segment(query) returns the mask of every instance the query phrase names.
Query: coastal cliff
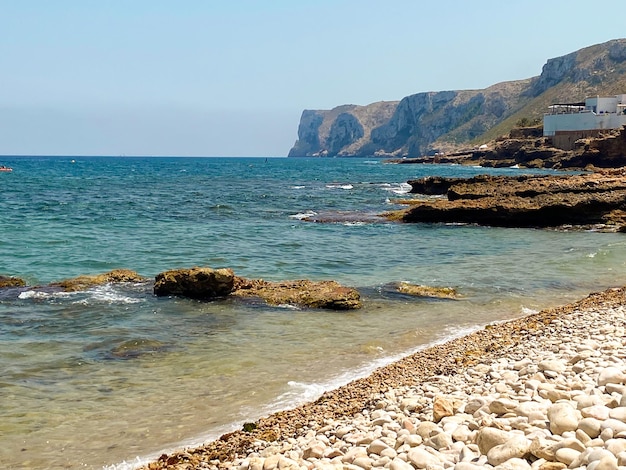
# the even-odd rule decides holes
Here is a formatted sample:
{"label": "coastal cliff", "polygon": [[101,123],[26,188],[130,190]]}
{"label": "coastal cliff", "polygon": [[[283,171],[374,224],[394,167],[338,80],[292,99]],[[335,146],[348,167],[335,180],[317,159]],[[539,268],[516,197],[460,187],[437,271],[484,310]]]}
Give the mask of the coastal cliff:
{"label": "coastal cliff", "polygon": [[626,92],[626,39],[618,39],[592,46],[547,61],[538,77],[499,83],[480,90],[456,90],[423,92],[404,97],[399,101],[378,102],[363,106],[344,105],[328,110],[303,110],[298,130],[298,139],[289,153],[290,157],[316,156],[363,157],[371,156],[416,157],[455,150],[459,147],[487,141],[509,132],[520,119],[539,120],[550,104],[559,101],[578,101],[597,94],[616,94]]}

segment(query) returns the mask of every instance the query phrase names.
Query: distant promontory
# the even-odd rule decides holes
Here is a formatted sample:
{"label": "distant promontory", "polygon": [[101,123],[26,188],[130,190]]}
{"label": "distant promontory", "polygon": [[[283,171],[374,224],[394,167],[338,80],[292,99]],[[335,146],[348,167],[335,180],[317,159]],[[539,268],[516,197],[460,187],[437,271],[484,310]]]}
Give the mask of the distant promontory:
{"label": "distant promontory", "polygon": [[626,94],[626,39],[616,39],[605,43],[591,46],[566,55],[548,60],[539,76],[521,80],[499,83],[484,89],[425,92],[407,96],[398,101],[378,102],[363,106],[355,105],[344,105],[328,110],[303,110],[298,129],[298,139],[289,153],[289,157],[415,157],[453,151],[460,147],[485,142],[507,133],[519,122],[539,121],[552,103],[582,101],[586,96]]}

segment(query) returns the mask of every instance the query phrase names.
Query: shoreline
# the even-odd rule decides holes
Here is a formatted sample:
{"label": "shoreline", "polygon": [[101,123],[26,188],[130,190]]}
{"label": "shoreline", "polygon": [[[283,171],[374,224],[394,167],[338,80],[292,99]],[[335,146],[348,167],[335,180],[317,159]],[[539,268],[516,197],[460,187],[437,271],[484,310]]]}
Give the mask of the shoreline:
{"label": "shoreline", "polygon": [[[382,398],[395,392],[461,375],[469,368],[481,364],[488,364],[505,357],[517,348],[523,348],[529,337],[542,338],[557,320],[566,319],[576,313],[593,313],[626,305],[626,286],[590,294],[581,300],[562,306],[547,309],[521,318],[492,325],[464,336],[417,352],[376,370],[367,377],[353,381],[334,390],[326,392],[315,401],[259,419],[256,423],[246,423],[245,429],[226,434],[216,440],[196,448],[181,450],[139,467],[145,470],[206,468],[258,468],[258,459],[267,460],[262,455],[285,456],[287,447],[296,447],[294,443],[309,436],[328,431],[323,428],[359,419],[367,409],[371,412],[380,408]],[[305,466],[309,468],[319,468],[310,458]],[[321,461],[329,467],[333,465],[328,455]],[[271,464],[262,463],[260,468],[272,468]],[[294,458],[298,452],[292,449],[288,454]],[[278,465],[278,457],[274,457],[276,469]],[[256,463],[251,465],[250,454]]]}

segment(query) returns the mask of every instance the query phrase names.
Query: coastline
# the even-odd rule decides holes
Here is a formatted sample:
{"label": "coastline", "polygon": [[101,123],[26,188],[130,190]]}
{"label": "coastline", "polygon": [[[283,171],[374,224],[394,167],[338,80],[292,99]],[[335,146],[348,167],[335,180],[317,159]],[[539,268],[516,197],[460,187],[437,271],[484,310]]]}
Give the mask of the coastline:
{"label": "coastline", "polygon": [[[371,415],[375,410],[386,409],[385,400],[391,396],[391,401],[399,402],[409,389],[447,381],[460,377],[478,364],[489,365],[503,358],[519,355],[533,341],[533,353],[540,353],[543,346],[554,349],[554,339],[563,343],[562,319],[576,322],[581,333],[593,334],[593,317],[624,324],[624,312],[616,316],[615,309],[626,304],[626,286],[591,294],[583,299],[563,306],[546,309],[522,318],[492,325],[451,341],[425,349],[374,371],[371,375],[325,393],[317,401],[271,415],[245,426],[247,430],[241,430],[226,434],[214,441],[193,449],[185,449],[162,457],[140,468],[145,470],[211,468],[269,469],[289,467],[312,468],[331,467],[341,461],[353,468],[359,468],[353,462],[345,463],[346,449],[325,455],[323,451],[318,455],[309,448],[304,452],[302,443],[318,439],[320,434],[329,433],[333,435],[344,424],[361,420],[364,414]],[[431,422],[434,391],[426,402],[414,406],[413,410],[403,410],[409,415],[423,412],[420,419],[423,423],[429,412]],[[352,446],[367,448],[367,439]],[[362,468],[375,468],[372,458]],[[411,424],[403,425],[412,434],[416,434]],[[403,464],[396,459],[395,469],[401,468]],[[552,468],[565,468],[562,464]]]}

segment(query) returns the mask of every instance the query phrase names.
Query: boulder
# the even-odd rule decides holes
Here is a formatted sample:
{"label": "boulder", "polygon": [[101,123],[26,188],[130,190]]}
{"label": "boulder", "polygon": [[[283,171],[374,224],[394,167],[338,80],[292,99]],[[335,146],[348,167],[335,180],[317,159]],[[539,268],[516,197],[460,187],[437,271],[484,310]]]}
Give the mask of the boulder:
{"label": "boulder", "polygon": [[343,286],[334,281],[320,281],[300,280],[277,282],[272,282],[261,280],[249,280],[237,277],[232,295],[242,297],[258,297],[271,305],[290,305],[308,308],[321,308],[337,310],[343,310],[356,309],[362,306],[359,293],[356,289]]}
{"label": "boulder", "polygon": [[154,290],[154,294],[158,296],[179,296],[197,299],[211,299],[219,297],[223,297],[231,293],[233,289],[235,280],[235,275],[231,269],[214,269],[207,267],[195,267],[187,269],[176,269],[163,272],[158,274],[155,279]]}
{"label": "boulder", "polygon": [[19,278],[10,276],[6,276],[0,275],[0,288],[22,287],[26,285],[25,281]]}
{"label": "boulder", "polygon": [[145,279],[133,271],[125,269],[116,269],[103,274],[91,275],[82,275],[75,278],[68,279],[49,284],[53,287],[59,287],[67,292],[71,292],[89,289],[89,288],[110,283],[141,282],[145,280]]}

